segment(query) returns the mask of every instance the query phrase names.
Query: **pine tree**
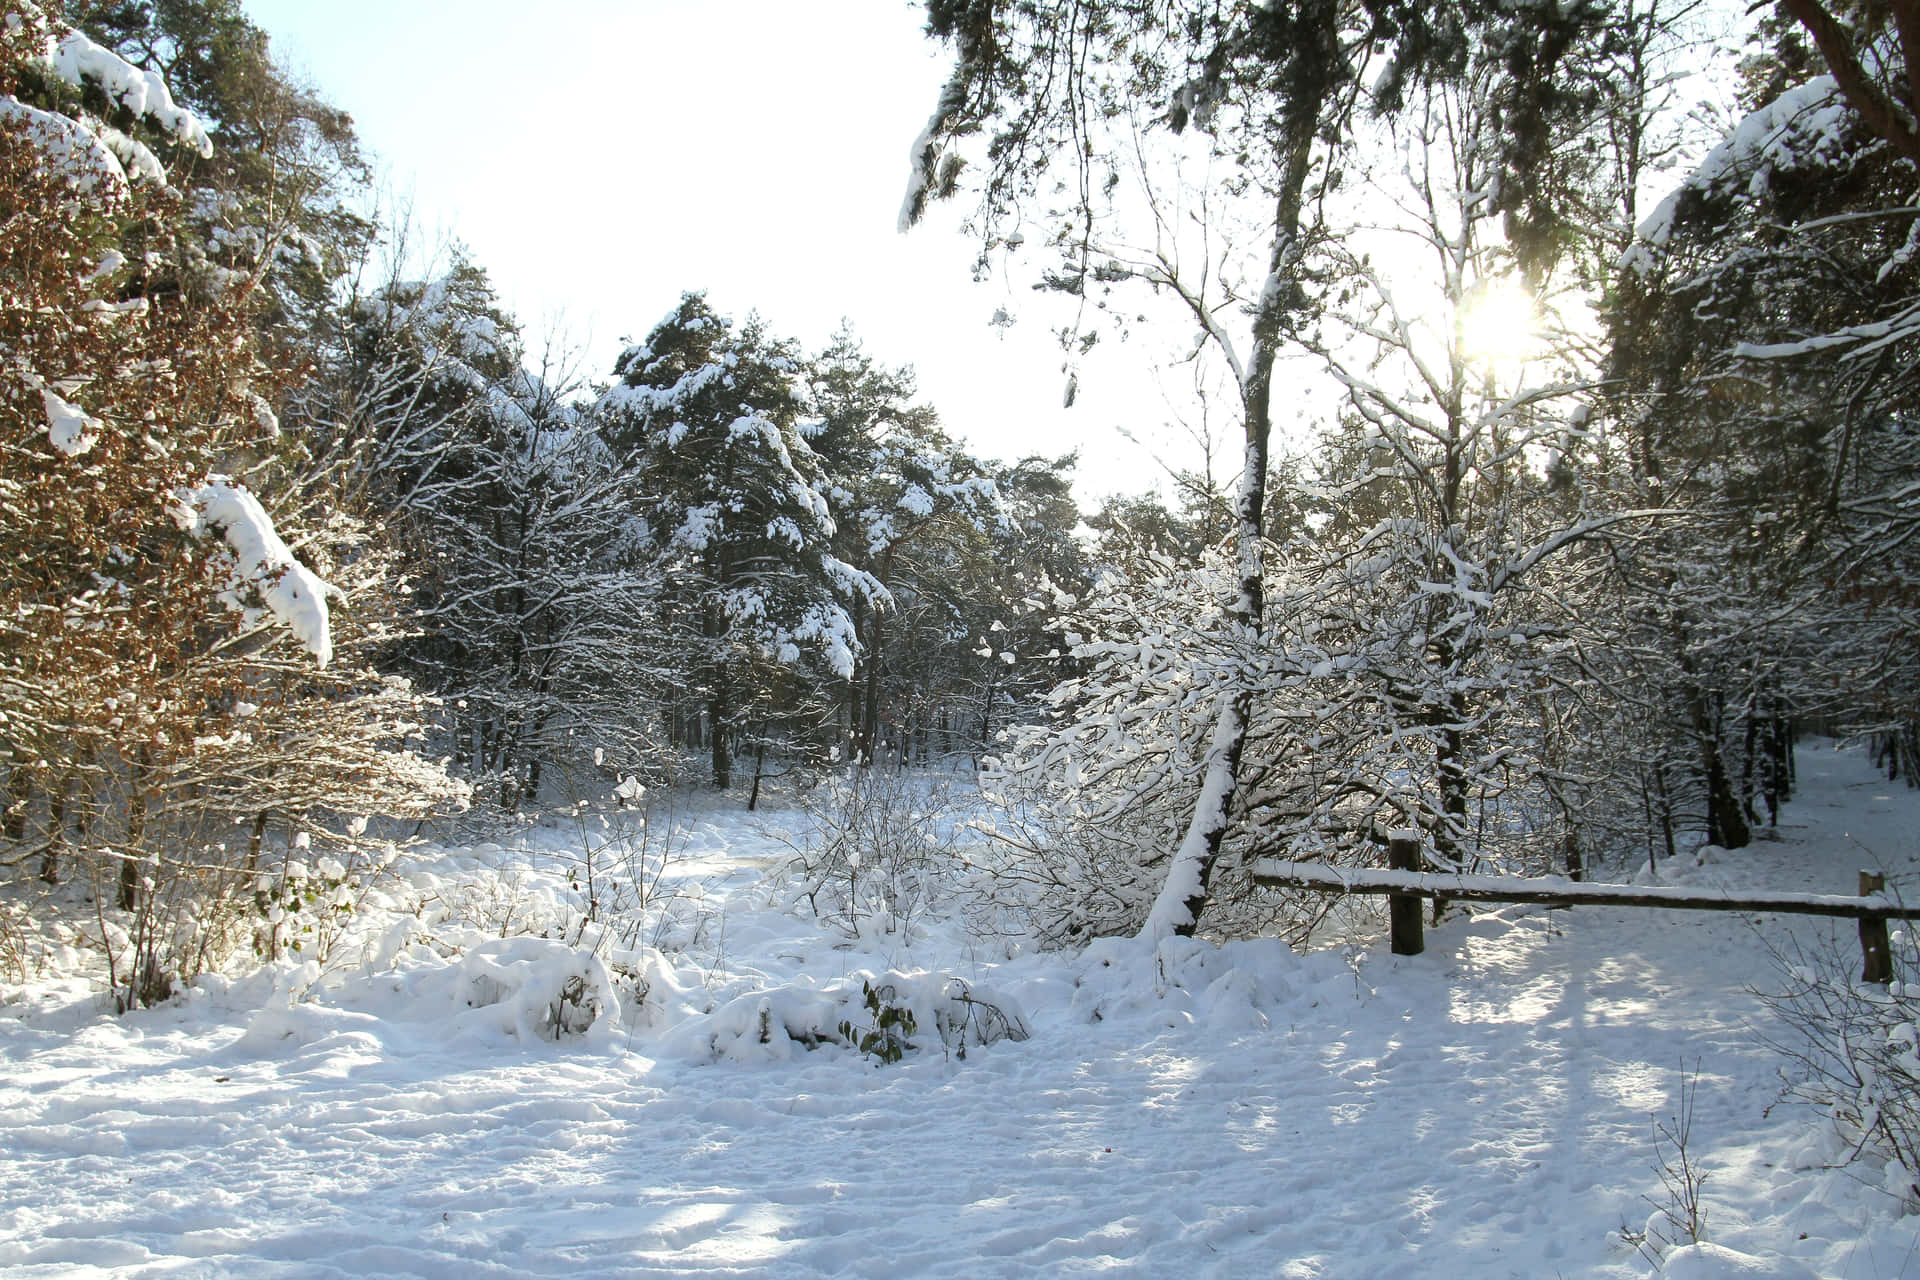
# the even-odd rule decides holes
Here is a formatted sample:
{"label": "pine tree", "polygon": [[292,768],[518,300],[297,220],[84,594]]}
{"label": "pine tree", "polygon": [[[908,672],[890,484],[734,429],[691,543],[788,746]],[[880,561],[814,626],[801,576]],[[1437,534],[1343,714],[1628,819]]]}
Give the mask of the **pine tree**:
{"label": "pine tree", "polygon": [[[799,429],[805,395],[803,361],[795,344],[774,338],[756,316],[739,326],[712,311],[701,294],[687,294],[676,309],[615,363],[617,384],[600,397],[598,409],[609,444],[638,477],[643,540],[664,576],[663,618],[676,635],[671,656],[687,694],[681,710],[703,714],[715,786],[730,786],[737,746],[756,716],[804,701],[781,683],[796,674],[818,681],[853,677],[860,643],[850,606],[881,610],[892,603],[883,585],[833,553],[834,524],[818,459]],[[818,721],[826,707],[816,699],[805,717]]]}
{"label": "pine tree", "polygon": [[911,370],[887,370],[867,355],[845,329],[811,364],[809,443],[826,469],[837,528],[835,547],[842,560],[873,575],[889,592],[891,607],[874,609],[856,600],[853,611],[862,639],[859,669],[847,688],[847,717],[854,755],[867,765],[890,737],[903,765],[914,736],[924,745],[938,731],[949,748],[960,736],[962,681],[972,651],[970,598],[982,585],[973,559],[985,540],[1008,523],[997,488],[980,463],[966,454],[940,429],[933,409],[913,402],[915,391]]}

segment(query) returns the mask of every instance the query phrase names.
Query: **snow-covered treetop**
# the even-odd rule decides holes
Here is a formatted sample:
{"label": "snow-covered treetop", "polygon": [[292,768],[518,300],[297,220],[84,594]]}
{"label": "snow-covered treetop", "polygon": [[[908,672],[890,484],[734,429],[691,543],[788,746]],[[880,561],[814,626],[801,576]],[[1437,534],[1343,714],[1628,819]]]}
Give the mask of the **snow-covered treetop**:
{"label": "snow-covered treetop", "polygon": [[378,346],[398,342],[409,364],[417,361],[427,385],[465,405],[460,415],[483,414],[521,440],[530,455],[561,451],[561,436],[570,436],[579,425],[574,413],[526,364],[520,333],[512,318],[500,309],[484,271],[463,259],[432,279],[390,281],[352,304],[365,338]]}
{"label": "snow-covered treetop", "polygon": [[843,678],[851,674],[858,645],[856,628],[843,602],[857,597],[878,608],[890,600],[886,588],[871,575],[839,559],[830,548],[837,531],[826,491],[825,469],[798,422],[807,396],[795,345],[772,337],[756,317],[739,326],[711,310],[702,294],[690,293],[642,342],[628,347],[614,367],[619,381],[599,397],[595,411],[611,447],[628,455],[645,482],[644,517],[658,550],[679,562],[682,583],[696,587],[726,620],[730,643],[750,644],[788,666],[812,649],[827,670]]}
{"label": "snow-covered treetop", "polygon": [[[56,39],[49,36],[45,58],[51,72],[76,88],[91,83],[102,89],[110,99],[142,118],[147,118],[203,157],[212,156],[213,146],[208,130],[192,112],[178,105],[159,73],[139,68],[80,32],[70,31]],[[10,26],[20,20],[18,15],[9,15]]]}
{"label": "snow-covered treetop", "polygon": [[1811,168],[1834,168],[1859,151],[1858,122],[1833,76],[1822,75],[1786,91],[1769,104],[1749,114],[1641,224],[1636,241],[1622,257],[1620,265],[1644,275],[1651,271],[1690,202],[1734,199],[1757,201],[1766,197],[1777,176]]}
{"label": "snow-covered treetop", "polygon": [[628,346],[616,361],[615,371],[621,380],[602,395],[597,406],[602,413],[629,414],[641,420],[672,414],[677,406],[689,404],[705,395],[730,396],[743,406],[750,397],[765,411],[799,405],[806,398],[784,344],[768,341],[756,319],[736,334],[733,318],[712,312],[702,292],[691,292],[651,330],[644,342]]}
{"label": "snow-covered treetop", "polygon": [[379,316],[394,328],[435,336],[446,344],[445,355],[465,366],[518,363],[517,335],[495,308],[490,289],[474,269],[462,266],[432,280],[396,281],[377,289],[360,307]]}
{"label": "snow-covered treetop", "polygon": [[[202,156],[211,155],[213,146],[207,129],[193,113],[177,104],[160,75],[137,67],[78,31],[60,32],[36,6],[21,0],[5,19],[8,35],[39,47],[35,61],[48,76],[77,88],[93,86],[137,118],[148,120]],[[84,193],[125,192],[132,178],[166,186],[165,168],[147,146],[94,118],[45,110],[0,94],[0,121],[16,126]]]}

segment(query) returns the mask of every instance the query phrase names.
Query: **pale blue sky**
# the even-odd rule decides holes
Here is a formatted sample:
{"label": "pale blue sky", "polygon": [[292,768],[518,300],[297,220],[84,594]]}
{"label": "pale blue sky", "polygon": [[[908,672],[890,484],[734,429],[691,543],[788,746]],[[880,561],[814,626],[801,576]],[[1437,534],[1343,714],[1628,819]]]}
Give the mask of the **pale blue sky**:
{"label": "pale blue sky", "polygon": [[946,54],[923,37],[921,9],[902,0],[739,0],[724,4],[671,0],[464,0],[245,0],[282,59],[355,117],[361,135],[426,227],[465,242],[529,332],[556,320],[586,347],[589,372],[604,375],[623,336],[640,337],[690,288],[707,288],[714,306],[737,317],[757,308],[775,328],[817,347],[847,316],[880,359],[917,366],[923,391],[951,428],[984,452],[1005,457],[1083,449],[1083,495],[1148,488],[1157,481],[1154,462],[1113,430],[1119,420],[1148,438],[1168,415],[1148,382],[1111,394],[1098,375],[1084,379],[1081,405],[1061,411],[1060,356],[1041,317],[1026,317],[1002,339],[986,322],[1002,304],[1032,310],[1025,287],[970,283],[973,247],[945,211],[906,238],[894,231],[910,148],[949,69]]}

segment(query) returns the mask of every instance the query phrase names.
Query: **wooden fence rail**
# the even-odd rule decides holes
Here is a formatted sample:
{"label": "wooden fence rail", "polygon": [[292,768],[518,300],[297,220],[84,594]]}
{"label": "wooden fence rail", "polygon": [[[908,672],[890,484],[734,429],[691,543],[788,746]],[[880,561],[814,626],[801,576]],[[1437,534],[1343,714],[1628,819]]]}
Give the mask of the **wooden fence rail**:
{"label": "wooden fence rail", "polygon": [[1263,886],[1348,894],[1389,895],[1391,944],[1394,954],[1416,955],[1424,951],[1421,899],[1532,903],[1560,906],[1589,905],[1816,915],[1858,920],[1864,960],[1863,980],[1886,984],[1892,977],[1887,919],[1920,920],[1920,908],[1897,904],[1883,896],[1884,878],[1875,872],[1860,871],[1859,897],[1597,884],[1558,879],[1419,872],[1419,842],[1397,837],[1388,845],[1392,869],[1336,867],[1263,858],[1252,865],[1252,880]]}

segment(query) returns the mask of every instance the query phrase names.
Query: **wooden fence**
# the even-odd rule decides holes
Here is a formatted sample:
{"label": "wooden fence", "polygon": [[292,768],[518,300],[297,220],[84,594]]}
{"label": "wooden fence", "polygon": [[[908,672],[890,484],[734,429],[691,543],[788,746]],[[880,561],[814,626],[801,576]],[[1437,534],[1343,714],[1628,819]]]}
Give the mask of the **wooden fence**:
{"label": "wooden fence", "polygon": [[1252,866],[1252,880],[1263,886],[1341,893],[1388,896],[1392,953],[1415,956],[1424,950],[1421,900],[1538,903],[1555,906],[1593,905],[1816,915],[1857,919],[1864,961],[1862,980],[1885,984],[1892,980],[1888,919],[1920,920],[1920,907],[1899,906],[1884,896],[1884,876],[1867,870],[1859,873],[1859,896],[1753,893],[1738,891],[1597,884],[1555,879],[1421,872],[1419,840],[1398,835],[1389,841],[1389,869],[1336,868],[1321,864],[1262,859]]}

